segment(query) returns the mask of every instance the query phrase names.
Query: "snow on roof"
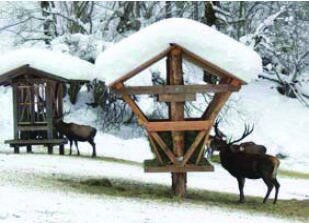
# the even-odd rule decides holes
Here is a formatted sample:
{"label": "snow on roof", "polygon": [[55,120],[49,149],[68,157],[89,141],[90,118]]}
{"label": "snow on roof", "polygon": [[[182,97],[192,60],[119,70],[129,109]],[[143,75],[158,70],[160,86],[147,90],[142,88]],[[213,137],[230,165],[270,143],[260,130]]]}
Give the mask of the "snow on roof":
{"label": "snow on roof", "polygon": [[135,68],[156,56],[160,53],[169,48],[171,43],[175,43],[208,61],[231,73],[243,81],[248,82],[262,71],[262,62],[260,57],[256,52],[237,41],[204,24],[189,19],[179,18],[172,18],[159,21],[124,39],[110,47],[100,54],[96,61],[94,72],[95,77],[104,80],[109,84],[131,71]]}
{"label": "snow on roof", "polygon": [[47,72],[48,73],[68,79],[83,80],[89,80],[93,71],[94,65],[88,62],[72,56],[70,55],[46,49],[30,48],[22,48],[8,53],[0,56],[0,75],[12,70],[28,64],[30,67]]}

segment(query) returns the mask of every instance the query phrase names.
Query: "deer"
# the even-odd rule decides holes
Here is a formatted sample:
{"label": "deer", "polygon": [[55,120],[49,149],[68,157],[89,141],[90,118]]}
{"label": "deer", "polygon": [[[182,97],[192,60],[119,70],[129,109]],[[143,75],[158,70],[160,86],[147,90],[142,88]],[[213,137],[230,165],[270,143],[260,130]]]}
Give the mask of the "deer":
{"label": "deer", "polygon": [[[278,158],[268,155],[264,154],[248,153],[241,151],[233,151],[232,144],[221,138],[218,127],[220,121],[216,121],[215,125],[214,125],[216,137],[220,139],[219,144],[218,142],[214,145],[209,145],[214,149],[219,151],[220,160],[223,167],[225,169],[233,176],[237,179],[240,193],[239,200],[240,203],[243,203],[245,199],[243,191],[244,186],[246,178],[251,179],[262,179],[267,187],[267,191],[262,203],[266,203],[271,192],[274,186],[275,188],[275,196],[273,204],[276,204],[278,196],[280,185],[276,177],[278,168],[280,163]],[[243,138],[250,134],[250,130],[248,128],[243,134]],[[213,139],[209,144],[213,144]],[[235,140],[233,143],[239,140]]]}
{"label": "deer", "polygon": [[57,131],[61,134],[65,135],[68,140],[69,140],[70,144],[70,156],[72,153],[72,147],[73,141],[74,141],[76,149],[77,149],[77,155],[79,156],[80,154],[78,146],[78,141],[83,142],[89,142],[93,148],[92,157],[96,157],[96,147],[94,141],[94,139],[96,135],[97,130],[93,127],[88,125],[81,125],[74,123],[67,123],[62,120],[63,115],[62,117],[58,117],[54,119],[54,125]]}
{"label": "deer", "polygon": [[[242,140],[252,133],[254,129],[254,124],[250,129],[249,125],[245,124],[245,128],[244,133],[239,139],[232,141],[228,142],[231,146],[232,151],[237,152],[239,151],[247,153],[258,154],[266,154],[267,150],[267,148],[263,145],[257,144],[254,142],[250,141],[241,143],[240,145],[235,146],[234,144],[241,141]],[[216,146],[216,144],[220,144],[222,140],[226,140],[227,138],[225,134],[217,128],[217,133],[213,136],[209,136],[209,140],[211,140],[213,146]],[[213,150],[210,146],[208,149],[209,154],[212,154]]]}

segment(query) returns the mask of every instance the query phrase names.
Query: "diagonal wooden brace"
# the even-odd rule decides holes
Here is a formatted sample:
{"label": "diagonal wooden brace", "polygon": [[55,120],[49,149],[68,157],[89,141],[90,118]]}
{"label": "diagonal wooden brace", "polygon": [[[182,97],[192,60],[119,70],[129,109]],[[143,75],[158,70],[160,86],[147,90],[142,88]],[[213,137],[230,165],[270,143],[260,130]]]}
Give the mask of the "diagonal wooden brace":
{"label": "diagonal wooden brace", "polygon": [[183,160],[181,164],[182,166],[186,165],[188,161],[191,157],[194,152],[199,144],[200,144],[201,140],[205,137],[206,133],[206,131],[202,131],[200,132],[199,132],[194,141],[184,156]]}
{"label": "diagonal wooden brace", "polygon": [[158,144],[160,147],[165,153],[171,161],[174,164],[178,163],[178,162],[175,156],[158,134],[159,133],[153,132],[151,132],[150,135]]}
{"label": "diagonal wooden brace", "polygon": [[163,161],[159,152],[158,153],[158,148],[151,135],[148,133],[149,137],[150,145],[151,143],[154,152],[160,164],[163,165]]}

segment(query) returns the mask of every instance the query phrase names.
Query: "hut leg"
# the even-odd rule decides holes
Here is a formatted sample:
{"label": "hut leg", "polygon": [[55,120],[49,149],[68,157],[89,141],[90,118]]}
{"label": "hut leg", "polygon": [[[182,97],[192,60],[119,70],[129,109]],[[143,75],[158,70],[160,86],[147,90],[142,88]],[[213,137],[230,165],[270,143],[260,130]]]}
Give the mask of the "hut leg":
{"label": "hut leg", "polygon": [[32,146],[31,145],[27,145],[26,149],[27,147],[27,153],[32,153]]}
{"label": "hut leg", "polygon": [[48,145],[48,154],[53,154],[53,146],[52,145]]}
{"label": "hut leg", "polygon": [[60,145],[59,148],[59,153],[60,155],[64,155],[64,145]]}
{"label": "hut leg", "polygon": [[20,150],[19,151],[19,146],[15,145],[13,146],[14,148],[14,152],[15,154],[19,154]]}

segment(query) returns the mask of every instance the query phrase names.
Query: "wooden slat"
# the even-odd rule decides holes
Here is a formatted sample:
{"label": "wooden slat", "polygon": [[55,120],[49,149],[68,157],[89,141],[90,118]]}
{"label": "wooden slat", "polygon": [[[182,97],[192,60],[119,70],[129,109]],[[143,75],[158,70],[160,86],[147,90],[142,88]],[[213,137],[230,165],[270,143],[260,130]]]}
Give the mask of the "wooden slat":
{"label": "wooden slat", "polygon": [[191,101],[195,101],[196,99],[196,94],[161,94],[159,95],[158,96],[158,101],[163,102],[180,102]]}
{"label": "wooden slat", "polygon": [[168,165],[166,166],[148,167],[144,167],[144,172],[151,173],[169,172],[176,173],[196,172],[210,172],[214,171],[214,167],[212,165],[206,166],[201,166],[195,165],[189,164],[191,165],[181,166]]}
{"label": "wooden slat", "polygon": [[5,144],[9,144],[13,146],[14,145],[39,145],[56,144],[58,145],[62,144],[66,144],[67,142],[67,140],[65,139],[33,139],[31,140],[8,140],[4,141]]}
{"label": "wooden slat", "polygon": [[[145,160],[144,163],[144,172],[151,173],[169,172],[176,173],[195,172],[210,172],[214,171],[214,168],[205,158],[202,165],[200,165],[188,164],[184,166],[178,165],[167,165],[163,166],[159,165],[149,165],[149,161],[149,160]],[[150,160],[150,162],[152,162],[152,160]]]}
{"label": "wooden slat", "polygon": [[46,126],[35,126],[31,125],[33,126],[19,126],[16,128],[20,131],[35,131],[44,130],[48,130],[48,127]]}
{"label": "wooden slat", "polygon": [[155,63],[160,60],[168,54],[170,50],[174,48],[175,47],[171,46],[170,47],[163,51],[153,58],[147,61],[141,65],[137,67],[128,73],[122,76],[107,86],[112,87],[118,83],[122,83],[131,78],[145,69]]}
{"label": "wooden slat", "polygon": [[137,86],[127,87],[117,90],[117,94],[118,93],[122,95],[126,94],[129,95],[150,94],[156,95],[159,94],[187,94],[204,93],[208,93],[212,92],[216,93],[221,92],[229,92],[238,91],[239,89],[240,88],[229,84],[222,84],[218,85],[212,84],[206,84],[204,85],[170,85],[142,86]]}
{"label": "wooden slat", "polygon": [[160,122],[148,122],[144,125],[147,130],[147,131],[152,132],[173,131],[195,131],[207,130],[211,124],[212,123],[208,120],[203,120],[205,121],[180,121]]}

